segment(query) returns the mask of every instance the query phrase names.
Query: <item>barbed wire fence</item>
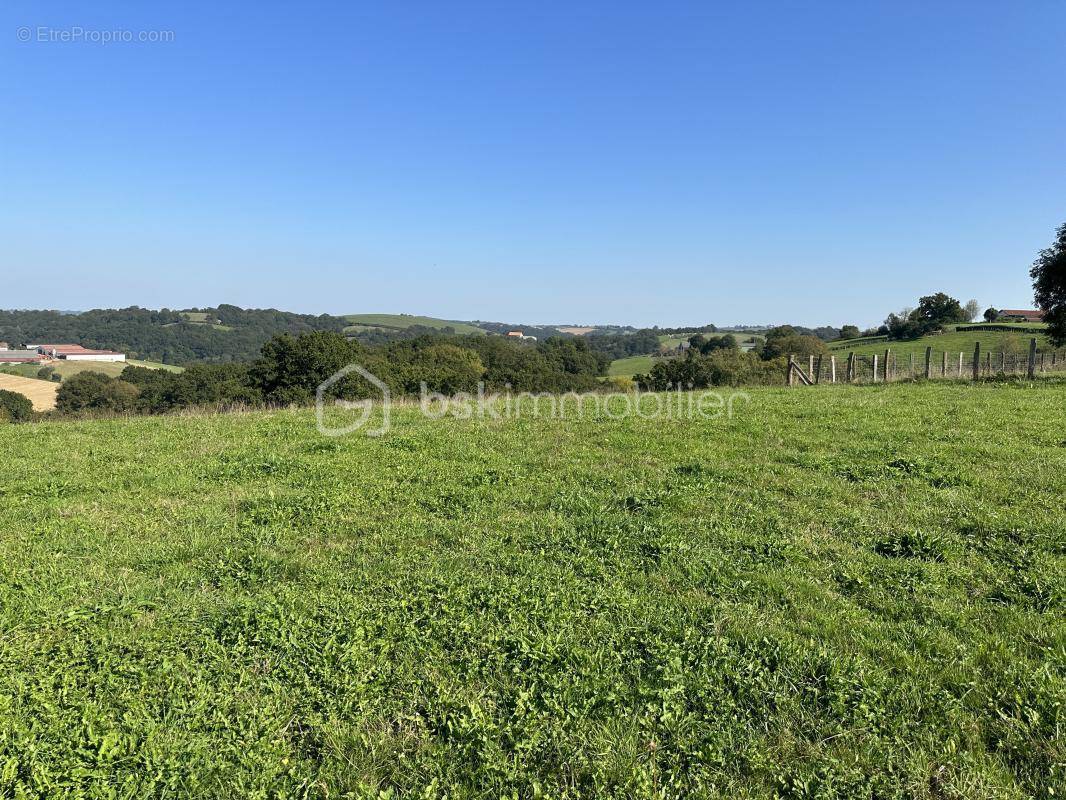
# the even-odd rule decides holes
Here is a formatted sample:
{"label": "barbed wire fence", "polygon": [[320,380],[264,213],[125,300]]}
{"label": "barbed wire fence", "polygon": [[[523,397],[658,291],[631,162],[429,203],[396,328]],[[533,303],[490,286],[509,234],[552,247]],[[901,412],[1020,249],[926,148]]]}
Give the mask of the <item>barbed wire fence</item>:
{"label": "barbed wire fence", "polygon": [[889,346],[883,353],[871,354],[848,353],[847,358],[833,354],[809,356],[804,359],[789,354],[785,379],[788,386],[814,385],[824,383],[873,383],[920,379],[961,380],[973,381],[1000,376],[1024,376],[1031,379],[1050,373],[1066,372],[1066,348],[1039,348],[1037,339],[1032,338],[1027,352],[982,350],[980,342],[976,342],[972,351],[937,350],[930,346],[923,352],[910,350],[898,356]]}

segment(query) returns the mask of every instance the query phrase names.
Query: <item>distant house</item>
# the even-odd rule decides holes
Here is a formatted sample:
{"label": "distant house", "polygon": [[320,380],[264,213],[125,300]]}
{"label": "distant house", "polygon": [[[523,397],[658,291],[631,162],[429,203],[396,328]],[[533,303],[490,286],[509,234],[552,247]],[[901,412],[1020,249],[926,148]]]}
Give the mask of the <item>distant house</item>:
{"label": "distant house", "polygon": [[535,336],[529,336],[525,335],[523,331],[509,331],[506,335],[510,337],[518,338],[524,340],[535,341],[537,340]]}
{"label": "distant house", "polygon": [[1009,322],[1043,322],[1045,312],[1037,310],[1021,310],[1003,309],[998,312],[997,320]]}

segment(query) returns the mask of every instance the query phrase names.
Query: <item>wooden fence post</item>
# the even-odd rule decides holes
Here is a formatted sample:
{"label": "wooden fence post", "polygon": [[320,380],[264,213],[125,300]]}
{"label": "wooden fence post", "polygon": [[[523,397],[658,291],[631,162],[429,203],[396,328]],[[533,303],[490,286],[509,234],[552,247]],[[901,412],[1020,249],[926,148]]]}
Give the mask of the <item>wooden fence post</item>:
{"label": "wooden fence post", "polygon": [[816,384],[820,383],[820,377],[822,370],[822,362],[823,358],[822,355],[818,355],[814,372],[815,372],[813,379]]}
{"label": "wooden fence post", "polygon": [[835,355],[830,355],[830,375],[831,383],[836,383],[837,379],[836,360]]}
{"label": "wooden fence post", "polygon": [[878,375],[878,355],[874,354],[872,357],[872,382],[876,383]]}
{"label": "wooden fence post", "polygon": [[962,379],[963,375],[964,357],[964,353],[960,351],[958,362],[958,378]]}
{"label": "wooden fence post", "polygon": [[790,354],[788,357],[787,371],[786,376],[786,384],[790,387],[794,386],[794,371],[795,361],[794,356]]}
{"label": "wooden fence post", "polygon": [[890,380],[889,373],[889,365],[891,354],[891,349],[886,349],[883,368],[884,374],[884,382],[888,382]]}
{"label": "wooden fence post", "polygon": [[856,377],[855,372],[855,352],[849,353],[846,371],[846,381],[850,383],[855,381]]}
{"label": "wooden fence post", "polygon": [[925,358],[925,379],[927,380],[931,378],[932,354],[932,347],[928,346],[926,349]]}
{"label": "wooden fence post", "polygon": [[1040,353],[1040,369],[1041,373],[1045,373],[1045,353]]}
{"label": "wooden fence post", "polygon": [[1032,380],[1035,376],[1036,358],[1037,338],[1032,338],[1030,343],[1027,368],[1027,377]]}
{"label": "wooden fence post", "polygon": [[973,367],[972,380],[977,381],[980,376],[980,344],[978,341],[975,345]]}
{"label": "wooden fence post", "polygon": [[942,353],[942,362],[941,377],[946,378],[947,369],[948,363],[948,354],[946,350]]}
{"label": "wooden fence post", "polygon": [[986,374],[991,377],[992,368],[991,353],[989,350],[986,354]]}
{"label": "wooden fence post", "polygon": [[914,368],[915,366],[914,353],[912,350],[909,354],[909,377],[912,378],[914,377]]}

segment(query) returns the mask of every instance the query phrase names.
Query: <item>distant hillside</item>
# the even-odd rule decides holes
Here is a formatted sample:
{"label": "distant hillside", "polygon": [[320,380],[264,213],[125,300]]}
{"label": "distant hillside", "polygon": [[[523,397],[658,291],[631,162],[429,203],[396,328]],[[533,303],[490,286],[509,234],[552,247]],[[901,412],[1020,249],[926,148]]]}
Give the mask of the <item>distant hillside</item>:
{"label": "distant hillside", "polygon": [[134,307],[123,309],[96,309],[76,314],[48,310],[0,311],[0,340],[16,345],[42,341],[80,344],[87,347],[118,350],[133,358],[168,363],[248,361],[257,357],[262,346],[274,335],[282,333],[298,334],[318,330],[342,331],[348,323],[343,318],[326,315],[308,315],[271,309],[243,309],[229,304],[218,307],[180,310],[153,310]]}
{"label": "distant hillside", "polygon": [[484,334],[486,330],[467,322],[448,320],[423,316],[403,314],[350,314],[342,318],[349,324],[345,331],[356,333],[377,330],[386,332],[392,330],[407,330],[414,327],[420,327],[438,330],[443,330],[450,328],[457,334]]}
{"label": "distant hillside", "polygon": [[1030,323],[1015,325],[996,325],[1003,330],[987,330],[981,325],[960,325],[952,332],[922,337],[914,340],[890,340],[872,337],[854,340],[828,343],[833,353],[845,355],[851,351],[859,355],[883,354],[886,349],[891,349],[897,358],[908,357],[912,352],[923,357],[926,347],[932,347],[937,354],[946,351],[950,354],[965,353],[969,356],[973,352],[975,343],[980,342],[982,351],[1017,353],[1027,351],[1030,339],[1036,336],[1039,348],[1051,348],[1045,334],[1035,332],[1044,329],[1043,325]]}

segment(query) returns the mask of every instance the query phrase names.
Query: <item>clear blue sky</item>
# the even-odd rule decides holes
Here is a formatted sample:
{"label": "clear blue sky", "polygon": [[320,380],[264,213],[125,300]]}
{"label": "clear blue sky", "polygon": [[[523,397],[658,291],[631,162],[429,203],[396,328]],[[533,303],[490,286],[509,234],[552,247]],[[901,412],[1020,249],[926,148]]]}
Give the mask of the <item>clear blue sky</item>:
{"label": "clear blue sky", "polygon": [[[1031,305],[1027,266],[1066,218],[1066,3],[989,3],[463,3],[56,3],[8,1],[0,12],[0,229],[1,307],[204,306],[223,302],[315,312],[399,312],[523,322],[869,324],[937,289],[1002,307]],[[79,27],[86,31],[174,31],[171,43],[49,41]]]}

